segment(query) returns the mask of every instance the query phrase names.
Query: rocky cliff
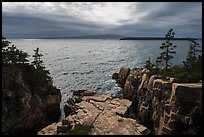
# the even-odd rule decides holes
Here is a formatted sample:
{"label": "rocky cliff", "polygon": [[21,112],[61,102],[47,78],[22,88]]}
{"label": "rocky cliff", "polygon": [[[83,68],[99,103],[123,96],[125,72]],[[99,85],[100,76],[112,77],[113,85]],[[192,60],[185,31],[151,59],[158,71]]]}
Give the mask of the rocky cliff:
{"label": "rocky cliff", "polygon": [[70,112],[66,118],[60,122],[52,124],[44,128],[38,132],[38,135],[144,135],[149,133],[149,130],[144,126],[140,124],[134,119],[128,117],[129,113],[129,109],[132,102],[126,99],[114,98],[107,94],[96,94],[95,91],[89,90],[80,90],[76,92],[75,91],[73,96],[68,99],[67,103],[73,105],[68,107],[74,107],[72,111],[68,111],[70,109],[65,109],[69,112]]}
{"label": "rocky cliff", "polygon": [[170,135],[171,134],[179,134],[190,135],[201,134],[202,108],[202,83],[176,83],[174,78],[162,79],[157,75],[148,76],[149,71],[145,69],[139,68],[135,68],[131,69],[126,67],[122,67],[119,72],[113,74],[113,78],[115,79],[119,86],[123,88],[123,94],[124,98],[130,99],[133,103],[131,109],[131,115],[144,125],[151,129],[152,133],[159,135],[164,134]]}
{"label": "rocky cliff", "polygon": [[94,135],[148,135],[146,134],[165,135],[179,134],[188,135],[196,135],[202,133],[201,127],[202,115],[202,83],[176,83],[175,78],[161,79],[159,75],[155,75],[149,76],[149,71],[142,68],[132,68],[122,67],[118,73],[114,73],[112,77],[123,90],[123,98],[116,98],[106,94],[96,94],[96,92],[92,90],[78,90],[73,92],[73,96],[69,96],[64,106],[66,118],[59,122],[53,123],[39,131],[37,135],[87,135],[85,134]]}
{"label": "rocky cliff", "polygon": [[58,120],[61,114],[60,112],[60,108],[61,96],[59,91],[53,94],[49,92],[48,85],[51,87],[53,86],[51,81],[46,82],[48,84],[43,86],[37,91],[32,90],[30,86],[24,77],[26,75],[28,75],[24,69],[25,68],[15,65],[10,65],[6,66],[2,66],[2,134],[6,135],[11,134],[36,134],[38,130],[52,122]]}

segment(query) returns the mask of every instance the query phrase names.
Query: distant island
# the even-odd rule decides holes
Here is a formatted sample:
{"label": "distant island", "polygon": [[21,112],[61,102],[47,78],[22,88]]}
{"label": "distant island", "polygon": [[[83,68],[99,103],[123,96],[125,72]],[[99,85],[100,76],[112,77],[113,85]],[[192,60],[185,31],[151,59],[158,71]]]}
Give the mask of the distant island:
{"label": "distant island", "polygon": [[[40,37],[35,39],[112,39],[127,40],[166,40],[166,38],[164,37],[145,37],[147,36],[141,37],[126,36],[114,34],[100,34],[98,35],[89,35],[73,36],[68,36],[52,37]],[[202,38],[189,38],[185,37],[187,38],[172,38],[172,40],[193,40],[191,39],[196,40],[202,40]]]}
{"label": "distant island", "polygon": [[47,37],[41,38],[38,39],[120,39],[126,37],[126,36],[119,35],[113,34],[101,34],[99,35],[90,35],[76,36],[61,37],[49,37],[45,38]]}
{"label": "distant island", "polygon": [[[162,37],[129,37],[125,38],[121,38],[120,40],[165,40],[168,38]],[[201,38],[172,38],[172,40],[193,40],[191,39],[196,40],[201,40]]]}

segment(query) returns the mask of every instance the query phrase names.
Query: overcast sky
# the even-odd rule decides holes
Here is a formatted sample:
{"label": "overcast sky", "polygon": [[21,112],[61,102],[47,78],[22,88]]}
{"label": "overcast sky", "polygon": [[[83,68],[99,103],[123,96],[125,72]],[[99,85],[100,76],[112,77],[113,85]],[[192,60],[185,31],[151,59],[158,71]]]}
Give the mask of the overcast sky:
{"label": "overcast sky", "polygon": [[80,35],[109,34],[117,34],[127,36],[164,36],[169,29],[173,28],[176,34],[175,37],[202,37],[202,2],[137,2],[57,2],[2,2],[2,33],[7,38],[28,38],[51,37],[82,36]]}

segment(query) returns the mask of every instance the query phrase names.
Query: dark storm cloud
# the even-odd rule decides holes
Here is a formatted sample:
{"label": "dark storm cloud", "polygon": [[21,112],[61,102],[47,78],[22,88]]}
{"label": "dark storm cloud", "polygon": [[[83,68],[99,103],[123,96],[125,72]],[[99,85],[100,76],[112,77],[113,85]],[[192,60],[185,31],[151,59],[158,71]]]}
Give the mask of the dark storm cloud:
{"label": "dark storm cloud", "polygon": [[[131,16],[133,19],[137,12],[141,12],[142,11],[147,12],[145,16],[141,17],[140,18],[138,22],[128,23],[125,24],[119,27],[113,29],[119,32],[125,31],[127,35],[128,34],[138,36],[155,36],[153,35],[163,36],[168,30],[169,29],[173,28],[177,33],[178,31],[177,36],[182,37],[202,37],[202,4],[200,3],[183,3],[179,2],[173,3],[159,3],[156,2],[152,3],[140,3],[137,5],[131,5],[131,8],[133,8],[132,13],[131,11],[132,16]],[[129,22],[131,20],[122,20],[121,23],[125,22]]]}
{"label": "dark storm cloud", "polygon": [[[25,14],[9,14],[3,13],[2,15],[3,21],[2,21],[4,28],[3,26],[3,31],[4,35],[13,38],[17,37],[20,38],[29,38],[36,37],[34,38],[47,37],[60,37],[73,36],[84,35],[93,34],[97,34],[103,31],[104,30],[102,25],[87,21],[83,21],[75,17],[69,16],[65,17],[70,19],[68,20],[58,20],[59,16],[54,19],[56,20],[45,19],[47,18],[35,17],[29,16]],[[89,30],[93,30],[94,28],[94,33]]]}
{"label": "dark storm cloud", "polygon": [[[131,36],[164,36],[169,29],[173,28],[176,33],[176,36],[181,37],[202,37],[202,2],[168,2],[160,2],[130,3],[128,7],[129,13],[129,18],[123,19],[116,21],[120,24],[115,25],[105,24],[101,18],[95,21],[89,19],[94,15],[95,7],[103,7],[107,4],[103,3],[80,3],[70,2],[68,3],[59,3],[54,6],[51,6],[38,3],[29,5],[30,9],[26,5],[20,4],[18,6],[14,6],[14,11],[4,10],[3,9],[2,20],[3,35],[10,38],[28,38],[51,37],[56,37],[77,36],[82,35],[103,34],[108,33],[124,35]],[[53,10],[53,13],[49,12]]]}

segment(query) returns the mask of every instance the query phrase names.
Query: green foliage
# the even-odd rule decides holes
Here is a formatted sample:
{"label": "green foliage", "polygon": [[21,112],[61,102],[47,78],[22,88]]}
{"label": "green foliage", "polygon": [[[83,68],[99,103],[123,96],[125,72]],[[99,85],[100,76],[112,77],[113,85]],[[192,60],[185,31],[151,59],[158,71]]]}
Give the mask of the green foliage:
{"label": "green foliage", "polygon": [[144,67],[148,69],[148,70],[152,70],[155,65],[152,63],[150,57],[149,59],[145,61],[145,63]]}
{"label": "green foliage", "polygon": [[43,66],[43,62],[41,58],[43,55],[39,53],[39,49],[38,47],[35,51],[34,49],[35,54],[33,55],[34,59],[34,61],[30,63],[33,65],[38,69],[42,69],[46,68]]}
{"label": "green foliage", "polygon": [[[165,67],[165,71],[167,72],[169,67],[171,67],[171,65],[170,61],[173,57],[173,53],[174,54],[177,52],[173,49],[177,47],[177,46],[172,44],[171,41],[172,37],[173,39],[175,34],[173,31],[173,29],[170,29],[166,35],[165,38],[166,38],[166,42],[162,43],[162,45],[160,47],[161,50],[163,50],[163,52],[161,52],[159,58],[158,56],[156,61],[159,65],[160,64]],[[163,63],[165,64],[162,64]]]}
{"label": "green foliage", "polygon": [[[165,38],[166,38],[166,42],[162,43],[162,46],[161,44],[160,48],[162,51],[159,56],[158,56],[155,64],[151,62],[150,57],[149,59],[145,61],[145,63],[144,67],[148,69],[149,71],[150,69],[149,76],[156,74],[160,74],[162,77],[166,77],[170,75],[170,72],[167,70],[172,67],[170,61],[173,57],[173,53],[174,54],[177,52],[173,49],[177,47],[177,46],[172,44],[171,41],[172,38],[174,38],[175,32],[174,34],[173,29],[170,29],[166,35]],[[164,68],[159,68],[159,66],[164,66]]]}
{"label": "green foliage", "polygon": [[44,86],[47,82],[46,75],[42,70],[38,70],[33,67],[34,66],[28,65],[30,66],[25,66],[24,69],[23,76],[24,78],[27,82],[32,91],[37,91],[41,90],[42,86],[43,88]]}
{"label": "green foliage", "polygon": [[25,52],[23,52],[23,51],[16,48],[17,47],[13,45],[11,46],[8,45],[12,42],[7,41],[3,36],[2,38],[2,60],[3,64],[22,64],[20,63],[24,64],[28,62],[27,58],[29,55]]}
{"label": "green foliage", "polygon": [[35,53],[34,56],[33,54],[34,60],[30,65],[28,62],[27,58],[29,55],[21,50],[20,50],[13,45],[12,46],[8,45],[12,42],[7,41],[2,35],[2,56],[3,66],[5,67],[14,68],[16,67],[23,70],[23,74],[22,72],[23,77],[31,89],[32,93],[36,93],[41,96],[45,96],[48,94],[58,94],[61,92],[54,86],[52,86],[52,80],[50,76],[48,75],[50,74],[48,70],[45,70],[45,67],[43,66],[43,62],[41,58],[43,55],[39,53],[39,49],[38,47],[35,51],[34,49]]}
{"label": "green foliage", "polygon": [[11,42],[6,40],[7,39],[2,36],[2,53],[4,51],[6,47],[8,47]]}
{"label": "green foliage", "polygon": [[16,52],[17,58],[17,62],[19,63],[23,63],[24,64],[28,62],[30,61],[26,58],[30,56],[25,52],[24,52],[21,50],[17,50],[17,54]]}
{"label": "green foliage", "polygon": [[191,42],[189,52],[187,56],[185,61],[183,61],[183,65],[185,69],[186,73],[188,73],[188,75],[191,79],[191,81],[195,81],[202,80],[202,55],[199,55],[200,51],[201,52],[199,44],[196,41],[192,39]]}
{"label": "green foliage", "polygon": [[185,61],[183,61],[184,66],[189,73],[191,73],[194,69],[195,71],[195,67],[197,66],[201,66],[199,65],[202,64],[202,56],[198,54],[202,51],[198,48],[200,48],[199,44],[194,40],[191,40],[190,48],[189,52]]}
{"label": "green foliage", "polygon": [[48,92],[49,90],[49,94],[52,94],[59,93],[59,92],[56,87],[52,86],[51,87],[48,83],[53,80],[51,78],[49,75],[50,74],[48,70],[45,70],[45,67],[43,66],[43,62],[41,58],[43,55],[39,53],[39,49],[38,47],[35,51],[34,49],[35,53],[34,56],[33,54],[34,60],[35,61],[31,62],[31,66],[33,66],[29,69],[29,76],[33,76],[31,77],[32,78],[24,76],[28,79],[29,82],[30,80],[30,86],[34,89],[32,90],[39,91],[37,90],[47,89]]}
{"label": "green foliage", "polygon": [[92,126],[90,125],[77,124],[74,128],[74,129],[69,131],[68,134],[71,135],[90,135],[91,129],[92,131]]}
{"label": "green foliage", "polygon": [[[149,59],[145,61],[145,63],[144,67],[151,71],[148,74],[149,78],[151,75],[158,74],[163,78],[170,77],[178,78],[177,79],[178,81],[176,82],[199,82],[199,80],[202,80],[202,56],[200,53],[202,52],[198,43],[193,39],[190,40],[191,42],[188,55],[187,56],[185,61],[183,61],[183,64],[177,65],[172,65],[171,67],[170,59],[174,58],[173,57],[172,55],[176,53],[173,49],[177,47],[170,42],[171,38],[173,38],[175,34],[173,31],[173,29],[171,29],[166,35],[166,42],[161,45],[160,49],[164,50],[157,59],[155,64],[151,62],[150,57]],[[164,68],[159,68],[158,65],[162,63],[164,62]]]}
{"label": "green foliage", "polygon": [[151,76],[155,74],[159,74],[160,69],[153,63],[152,64],[150,57],[149,59],[145,61],[145,63],[144,67],[149,70],[148,76],[150,77]]}
{"label": "green foliage", "polygon": [[36,69],[34,66],[30,65],[26,65],[25,67],[24,65],[24,69],[23,76],[24,78],[27,82],[32,91],[42,96],[46,96],[48,94],[58,94],[60,92],[59,89],[58,89],[54,86],[53,86],[50,84],[52,80],[50,76],[48,75],[48,71],[46,70],[40,69]]}

